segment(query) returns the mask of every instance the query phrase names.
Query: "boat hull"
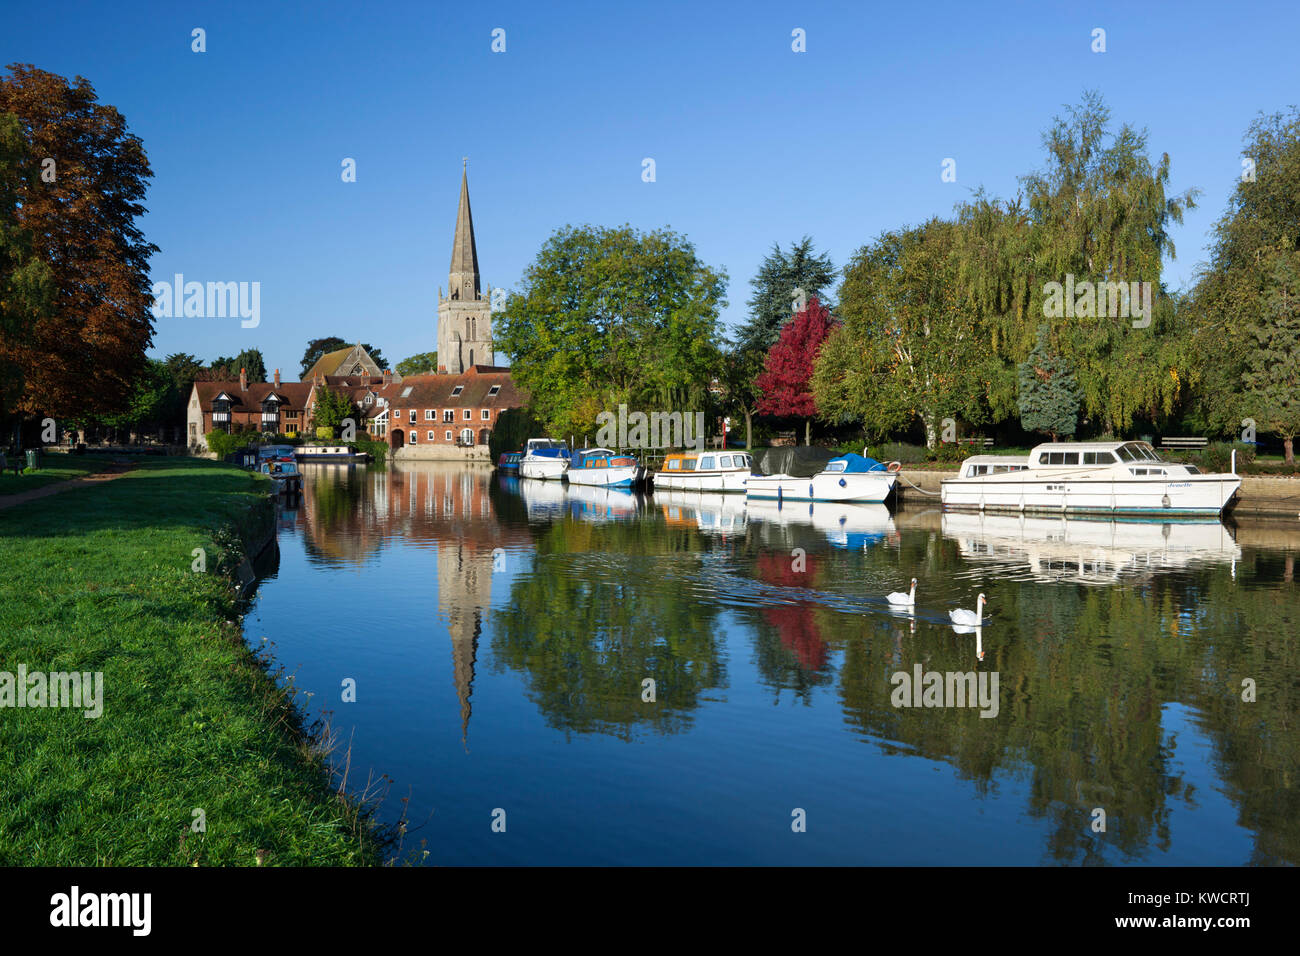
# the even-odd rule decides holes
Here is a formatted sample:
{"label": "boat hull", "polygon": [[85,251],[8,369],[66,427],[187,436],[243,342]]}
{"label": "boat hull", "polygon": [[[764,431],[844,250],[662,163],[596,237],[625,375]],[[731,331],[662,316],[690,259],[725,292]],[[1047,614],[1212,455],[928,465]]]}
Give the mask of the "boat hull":
{"label": "boat hull", "polygon": [[521,477],[548,480],[559,480],[563,478],[568,466],[568,459],[538,456],[536,457],[526,457],[520,462],[519,473]]}
{"label": "boat hull", "polygon": [[565,474],[570,484],[606,487],[619,487],[630,488],[635,484],[638,476],[639,466],[618,466],[606,468],[571,468]]}
{"label": "boat hull", "polygon": [[1061,477],[1043,478],[1020,478],[1019,474],[1003,479],[965,478],[944,480],[941,484],[941,502],[945,509],[1082,514],[1127,514],[1220,515],[1240,487],[1240,478],[1233,476],[1173,476],[1178,480],[1131,478],[1070,479]]}
{"label": "boat hull", "polygon": [[753,477],[748,468],[727,470],[667,472],[659,471],[654,474],[653,481],[655,490],[692,491],[726,493],[733,492],[742,493],[746,491],[747,482]]}
{"label": "boat hull", "polygon": [[882,472],[862,473],[822,473],[806,478],[783,475],[750,477],[746,496],[755,499],[864,503],[883,503],[894,489],[896,478],[895,474]]}

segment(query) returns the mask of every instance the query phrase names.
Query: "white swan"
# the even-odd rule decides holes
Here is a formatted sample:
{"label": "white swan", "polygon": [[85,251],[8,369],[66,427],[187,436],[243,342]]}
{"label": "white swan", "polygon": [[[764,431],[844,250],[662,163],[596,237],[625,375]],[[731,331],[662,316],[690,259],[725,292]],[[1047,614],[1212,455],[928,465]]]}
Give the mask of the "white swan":
{"label": "white swan", "polygon": [[917,583],[917,579],[912,577],[911,582],[910,592],[892,592],[887,597],[888,602],[892,605],[896,606],[911,607],[915,607],[915,595]]}
{"label": "white swan", "polygon": [[979,593],[977,600],[977,610],[973,612],[966,609],[953,609],[949,611],[951,621],[956,625],[971,626],[978,627],[982,625],[983,610],[986,599],[984,593]]}

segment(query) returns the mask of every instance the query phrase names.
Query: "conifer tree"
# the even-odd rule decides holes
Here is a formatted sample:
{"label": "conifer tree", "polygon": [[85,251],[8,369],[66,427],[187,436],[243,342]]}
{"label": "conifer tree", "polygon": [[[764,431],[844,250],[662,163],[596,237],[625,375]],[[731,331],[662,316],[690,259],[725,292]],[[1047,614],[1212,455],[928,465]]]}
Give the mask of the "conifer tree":
{"label": "conifer tree", "polygon": [[1056,442],[1060,436],[1074,436],[1081,400],[1081,393],[1072,371],[1067,364],[1052,348],[1046,326],[1039,326],[1037,343],[1025,362],[1018,365],[1019,393],[1018,403],[1022,427],[1028,431],[1046,432]]}
{"label": "conifer tree", "polygon": [[1269,290],[1265,297],[1262,314],[1250,329],[1253,348],[1248,354],[1246,372],[1243,377],[1246,405],[1259,425],[1279,435],[1283,441],[1285,461],[1289,465],[1294,464],[1294,438],[1300,431],[1300,275],[1295,256],[1280,255],[1274,266]]}

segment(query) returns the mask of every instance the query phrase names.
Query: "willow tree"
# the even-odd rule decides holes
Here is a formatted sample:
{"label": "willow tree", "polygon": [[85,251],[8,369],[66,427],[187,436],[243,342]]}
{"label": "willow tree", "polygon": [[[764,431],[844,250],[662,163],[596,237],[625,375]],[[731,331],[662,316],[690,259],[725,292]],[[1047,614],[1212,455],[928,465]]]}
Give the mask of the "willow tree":
{"label": "willow tree", "polygon": [[1154,163],[1147,154],[1147,134],[1126,124],[1111,133],[1109,110],[1097,93],[1086,93],[1080,105],[1067,108],[1067,117],[1057,117],[1042,139],[1049,158],[1045,168],[1022,178],[1030,224],[1031,314],[1043,316],[1047,282],[1125,283],[1149,283],[1161,318],[1106,315],[1081,317],[1061,323],[1056,334],[1060,349],[1080,380],[1086,412],[1098,419],[1109,432],[1127,429],[1138,414],[1154,418],[1172,413],[1188,375],[1186,351],[1174,340],[1180,330],[1172,318],[1161,281],[1164,256],[1175,257],[1170,231],[1194,205],[1198,189],[1169,195],[1170,159],[1166,152]]}

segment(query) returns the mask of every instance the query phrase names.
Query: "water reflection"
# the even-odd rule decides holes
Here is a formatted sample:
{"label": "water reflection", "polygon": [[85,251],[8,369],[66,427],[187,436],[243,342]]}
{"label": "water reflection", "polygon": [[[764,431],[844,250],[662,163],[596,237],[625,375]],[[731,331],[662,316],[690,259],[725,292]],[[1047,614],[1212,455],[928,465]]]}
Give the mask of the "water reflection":
{"label": "water reflection", "polygon": [[[515,778],[512,761],[530,768],[517,782],[526,794],[578,790],[612,822],[608,836],[513,859],[521,862],[696,861],[658,847],[666,831],[654,808],[668,803],[689,840],[717,824],[703,797],[723,782],[739,828],[733,842],[713,846],[711,862],[745,860],[760,825],[755,808],[777,779],[792,781],[851,822],[806,858],[774,844],[757,857],[764,862],[904,862],[879,827],[932,843],[937,862],[1300,862],[1300,741],[1293,688],[1297,667],[1294,561],[1300,538],[1290,526],[1118,522],[890,511],[882,506],[754,503],[740,496],[687,492],[645,494],[498,477],[486,471],[431,465],[370,469],[315,465],[296,513],[282,511],[279,578],[263,583],[255,627],[307,616],[315,626],[280,642],[322,671],[321,688],[358,659],[379,661],[392,692],[359,717],[355,756],[383,772],[427,782],[429,805],[471,801]],[[919,665],[931,671],[1000,674],[1000,707],[995,720],[969,708],[899,708],[890,703],[890,675]],[[336,624],[303,594],[367,607],[367,642],[327,638]],[[959,634],[946,615],[988,594],[990,612],[980,628]],[[917,837],[919,806],[971,829]],[[900,613],[883,597],[918,578],[916,609]],[[440,835],[473,863],[486,852],[473,836]],[[950,768],[959,786],[915,772],[919,760]],[[623,762],[625,753],[662,769],[652,783]],[[1097,807],[1108,815],[1105,835],[1090,828]],[[471,716],[487,744],[469,749]],[[1243,679],[1255,682],[1254,701],[1243,701]],[[635,793],[610,767],[637,777]],[[537,815],[561,813],[543,800]],[[649,856],[627,858],[631,843]],[[453,737],[460,757],[442,749]]]}

